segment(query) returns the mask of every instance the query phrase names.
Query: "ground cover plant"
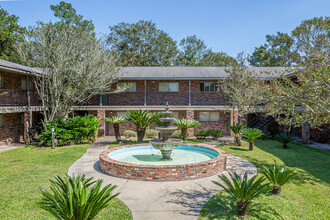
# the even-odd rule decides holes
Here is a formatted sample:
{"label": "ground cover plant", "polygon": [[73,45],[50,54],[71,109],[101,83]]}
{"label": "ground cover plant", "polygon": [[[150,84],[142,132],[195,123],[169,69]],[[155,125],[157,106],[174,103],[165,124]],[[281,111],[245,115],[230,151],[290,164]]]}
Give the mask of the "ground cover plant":
{"label": "ground cover plant", "polygon": [[77,116],[73,118],[69,118],[65,119],[62,118],[56,119],[50,122],[46,123],[46,127],[44,131],[39,135],[40,144],[47,146],[52,146],[52,129],[54,126],[55,134],[55,138],[57,141],[57,146],[92,143],[94,142],[97,136],[97,131],[99,124],[99,122],[95,116],[91,115],[86,115],[84,116]]}
{"label": "ground cover plant", "polygon": [[[220,149],[252,162],[259,170],[264,166],[271,167],[276,164],[284,166],[294,171],[296,174],[292,179],[285,184],[279,196],[274,196],[271,192],[261,195],[253,200],[249,207],[249,211],[250,219],[330,219],[330,213],[329,209],[330,199],[330,173],[328,168],[330,167],[330,152],[313,148],[293,142],[288,149],[283,149],[282,144],[275,140],[267,139],[264,141],[256,139],[254,151],[250,151],[244,147],[240,147],[232,145],[227,145],[219,146]],[[228,193],[221,191],[207,202],[202,209],[199,216],[199,220],[218,219],[237,219],[237,210],[235,202],[232,200]],[[264,174],[258,173],[258,177],[262,177]]]}
{"label": "ground cover plant", "polygon": [[[30,146],[20,148],[0,153],[0,196],[0,219],[53,219],[49,213],[41,209],[38,204],[41,200],[40,187],[48,189],[49,185],[49,179],[53,179],[54,175],[64,176],[72,164],[84,154],[89,145],[77,145],[75,146],[58,148],[54,149],[46,148],[37,148]],[[110,202],[110,206],[100,212],[96,219],[132,219],[129,210],[119,199],[115,198]]]}

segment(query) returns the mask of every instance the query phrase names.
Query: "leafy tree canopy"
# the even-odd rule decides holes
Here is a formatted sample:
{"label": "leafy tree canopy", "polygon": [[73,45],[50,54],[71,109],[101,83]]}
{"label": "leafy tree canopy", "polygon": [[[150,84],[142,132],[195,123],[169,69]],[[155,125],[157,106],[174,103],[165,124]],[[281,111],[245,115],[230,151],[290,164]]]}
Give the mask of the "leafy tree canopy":
{"label": "leafy tree canopy", "polygon": [[172,64],[177,52],[177,48],[176,43],[168,34],[161,30],[157,29],[156,24],[151,21],[140,20],[136,23],[131,24],[123,22],[110,27],[110,33],[108,39],[108,43],[110,44],[112,51],[118,56],[118,65],[123,66],[169,66]]}
{"label": "leafy tree canopy", "polygon": [[70,3],[67,3],[63,1],[62,1],[57,5],[51,5],[50,7],[53,12],[55,17],[59,18],[61,22],[59,23],[62,25],[69,25],[83,28],[92,31],[94,31],[94,25],[91,20],[83,20],[83,16],[76,13],[76,11],[72,6]]}
{"label": "leafy tree canopy", "polygon": [[7,11],[0,7],[0,59],[1,59],[17,63],[22,63],[20,58],[18,54],[17,55],[16,47],[17,41],[19,41],[23,40],[22,34],[26,31],[26,29],[18,24],[19,17],[18,17],[14,15],[10,15]]}

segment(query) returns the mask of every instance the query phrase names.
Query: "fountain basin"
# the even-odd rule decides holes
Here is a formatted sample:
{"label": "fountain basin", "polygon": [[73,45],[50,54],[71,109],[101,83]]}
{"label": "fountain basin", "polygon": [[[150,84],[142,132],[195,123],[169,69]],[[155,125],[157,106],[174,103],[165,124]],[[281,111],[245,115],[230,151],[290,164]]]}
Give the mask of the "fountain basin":
{"label": "fountain basin", "polygon": [[182,145],[173,151],[173,160],[167,161],[160,160],[162,157],[161,153],[149,144],[145,144],[141,145],[130,145],[109,149],[100,153],[100,167],[102,171],[111,175],[121,178],[144,181],[179,181],[196,179],[211,176],[218,174],[225,169],[226,161],[226,157],[224,153],[217,149],[205,146],[189,145]]}

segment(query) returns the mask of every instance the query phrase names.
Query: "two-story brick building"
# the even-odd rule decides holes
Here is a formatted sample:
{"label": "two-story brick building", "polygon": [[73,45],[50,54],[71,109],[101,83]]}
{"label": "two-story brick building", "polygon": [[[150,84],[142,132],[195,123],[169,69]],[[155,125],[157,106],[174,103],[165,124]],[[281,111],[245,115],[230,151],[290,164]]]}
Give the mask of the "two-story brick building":
{"label": "two-story brick building", "polygon": [[0,144],[8,144],[14,142],[20,142],[26,140],[28,128],[36,125],[38,118],[38,113],[40,110],[40,104],[36,90],[35,91],[34,80],[35,74],[41,74],[41,71],[37,69],[32,69],[28,67],[3,60],[0,60]]}

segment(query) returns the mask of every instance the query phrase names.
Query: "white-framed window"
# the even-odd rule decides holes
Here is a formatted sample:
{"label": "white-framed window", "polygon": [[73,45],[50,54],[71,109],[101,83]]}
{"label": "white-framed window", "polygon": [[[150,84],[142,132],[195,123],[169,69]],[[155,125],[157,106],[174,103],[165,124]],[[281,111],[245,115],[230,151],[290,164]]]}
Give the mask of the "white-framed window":
{"label": "white-framed window", "polygon": [[220,117],[219,112],[200,112],[199,117],[199,121],[204,122],[212,122],[219,121]]}
{"label": "white-framed window", "polygon": [[28,87],[30,92],[31,90],[32,92],[34,85],[32,79],[31,81],[30,79],[27,84],[27,81],[25,78],[22,78],[21,81],[21,89],[23,90],[27,90]]}
{"label": "white-framed window", "polygon": [[200,91],[203,92],[212,92],[219,91],[219,88],[216,82],[202,82],[204,83],[200,83]]}
{"label": "white-framed window", "polygon": [[159,82],[159,92],[179,92],[179,82]]}
{"label": "white-framed window", "polygon": [[127,87],[124,91],[125,92],[136,92],[136,82],[118,82],[117,85],[117,89],[119,89]]}
{"label": "white-framed window", "polygon": [[4,76],[0,75],[0,89],[4,88]]}
{"label": "white-framed window", "polygon": [[4,114],[0,114],[0,128],[4,127]]}
{"label": "white-framed window", "polygon": [[127,118],[126,113],[127,112],[116,112],[116,116],[119,117]]}

